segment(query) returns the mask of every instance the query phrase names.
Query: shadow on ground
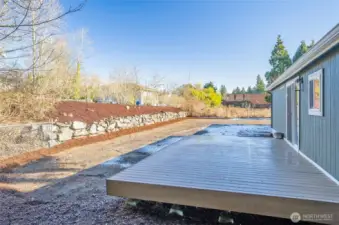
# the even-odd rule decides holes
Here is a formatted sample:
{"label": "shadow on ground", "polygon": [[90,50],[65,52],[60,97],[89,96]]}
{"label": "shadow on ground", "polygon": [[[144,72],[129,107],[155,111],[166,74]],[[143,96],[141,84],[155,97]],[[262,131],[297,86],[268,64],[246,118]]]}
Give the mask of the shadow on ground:
{"label": "shadow on ground", "polygon": [[[105,179],[131,166],[147,157],[184,138],[179,136],[172,136],[118,157],[96,166],[85,170],[81,170],[75,164],[73,168],[63,169],[63,165],[56,163],[52,170],[53,172],[57,171],[61,173],[78,171],[75,175],[65,178],[52,180],[39,177],[35,180],[32,178],[28,180],[17,178],[11,178],[11,173],[1,173],[1,182],[9,184],[23,182],[49,182],[50,184],[28,193],[22,193],[12,189],[0,189],[0,203],[1,207],[0,220],[0,224],[118,224],[143,224],[152,225],[165,224],[172,225],[177,224],[181,225],[196,224],[216,224],[221,211],[191,207],[184,207],[184,217],[178,217],[168,214],[171,205],[151,202],[142,202],[140,206],[135,208],[129,206],[125,204],[125,199],[106,195]],[[264,224],[273,225],[281,225],[294,224],[290,220],[282,219],[238,213],[232,213],[235,223],[233,224],[252,225],[260,225]],[[209,135],[217,132],[216,126],[211,126],[206,129],[195,134],[196,135]],[[32,170],[28,164],[24,170],[28,173],[35,173],[52,171],[49,169],[39,168],[39,170]],[[237,132],[230,133],[237,135],[241,134],[241,126],[236,127]],[[54,158],[50,156],[40,160],[49,162]],[[260,126],[260,132],[266,129],[267,126]],[[302,224],[312,224],[310,223],[299,223]],[[226,130],[221,129],[223,133]]]}

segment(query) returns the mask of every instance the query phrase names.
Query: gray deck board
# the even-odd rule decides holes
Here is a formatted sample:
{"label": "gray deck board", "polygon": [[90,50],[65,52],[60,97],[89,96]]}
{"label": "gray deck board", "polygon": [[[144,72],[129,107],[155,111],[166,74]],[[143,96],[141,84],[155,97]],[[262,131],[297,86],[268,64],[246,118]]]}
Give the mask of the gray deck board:
{"label": "gray deck board", "polygon": [[[229,200],[232,193],[236,196],[241,195],[252,196],[264,201],[266,197],[273,197],[275,201],[266,203],[279,206],[278,198],[283,204],[285,199],[293,201],[293,205],[301,205],[298,209],[306,209],[310,204],[311,210],[325,211],[329,209],[339,210],[339,186],[290,147],[285,141],[269,138],[226,136],[196,136],[186,138],[145,159],[131,167],[115,175],[107,180],[107,189],[109,194],[126,197],[139,197],[146,200],[172,201],[167,196],[152,198],[151,194],[131,193],[138,187],[159,187],[152,192],[156,193],[168,191],[168,195],[181,191],[185,192],[191,190],[203,191],[206,197],[209,193],[211,198],[226,192]],[[193,198],[194,194],[190,197],[189,195],[173,200],[173,203],[189,204],[199,206],[205,206],[197,200],[184,198]],[[286,217],[287,208],[284,215],[267,211],[268,209],[261,210],[257,210],[260,215],[264,212],[269,215]],[[255,208],[245,207],[242,212],[256,212]],[[233,203],[227,206],[239,210],[238,205]],[[221,203],[216,203],[214,207],[222,208]],[[128,184],[135,186],[127,188]],[[212,206],[206,205],[209,209]],[[317,205],[314,203],[322,203]]]}

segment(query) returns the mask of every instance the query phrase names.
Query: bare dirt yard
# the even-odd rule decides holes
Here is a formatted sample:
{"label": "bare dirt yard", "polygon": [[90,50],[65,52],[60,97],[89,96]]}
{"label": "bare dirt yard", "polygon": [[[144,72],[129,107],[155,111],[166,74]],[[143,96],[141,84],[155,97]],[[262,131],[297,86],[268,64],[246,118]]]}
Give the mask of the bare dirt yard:
{"label": "bare dirt yard", "polygon": [[[171,117],[172,113],[176,113],[180,114],[182,110],[178,108],[166,106],[138,106],[114,104],[80,102],[72,101],[66,101],[55,104],[55,108],[45,115],[43,122],[32,121],[32,123],[15,124],[0,124],[0,172],[1,169],[24,164],[28,161],[39,159],[43,155],[54,154],[68,148],[111,139],[115,137],[149,129],[174,122],[183,118]],[[60,126],[63,127],[66,123],[66,127],[75,122],[86,123],[84,128],[76,136],[76,138],[69,138],[60,141],[58,137],[61,132]],[[136,117],[141,116],[145,116],[142,123]],[[118,126],[116,121],[118,117],[121,119]],[[157,113],[162,115],[157,117]],[[150,119],[151,115],[155,116]]]}
{"label": "bare dirt yard", "polygon": [[[166,206],[157,205],[142,209],[134,209],[126,206],[124,199],[106,195],[105,184],[105,179],[118,172],[110,167],[101,166],[103,162],[169,136],[181,136],[190,135],[212,124],[242,123],[257,124],[269,124],[270,120],[232,120],[210,119],[188,119],[179,122],[123,136],[110,140],[80,147],[75,147],[44,158],[24,166],[15,168],[8,172],[1,172],[0,177],[0,224],[129,224],[210,224],[210,222],[183,219],[168,216],[162,208]],[[266,224],[259,221],[255,224]]]}

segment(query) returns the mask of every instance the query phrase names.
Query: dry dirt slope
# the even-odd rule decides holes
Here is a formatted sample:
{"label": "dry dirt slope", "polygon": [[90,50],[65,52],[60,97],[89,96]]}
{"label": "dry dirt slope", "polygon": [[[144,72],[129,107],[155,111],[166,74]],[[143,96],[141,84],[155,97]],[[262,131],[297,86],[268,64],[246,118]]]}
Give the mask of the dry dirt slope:
{"label": "dry dirt slope", "polygon": [[114,116],[121,117],[126,116],[130,116],[146,114],[153,114],[161,112],[180,112],[180,109],[172,107],[164,106],[129,106],[117,104],[91,103],[79,102],[61,102],[57,104],[54,112],[50,115],[49,115],[52,119],[56,119],[60,122],[80,121],[85,122],[89,124],[100,121],[100,120]]}

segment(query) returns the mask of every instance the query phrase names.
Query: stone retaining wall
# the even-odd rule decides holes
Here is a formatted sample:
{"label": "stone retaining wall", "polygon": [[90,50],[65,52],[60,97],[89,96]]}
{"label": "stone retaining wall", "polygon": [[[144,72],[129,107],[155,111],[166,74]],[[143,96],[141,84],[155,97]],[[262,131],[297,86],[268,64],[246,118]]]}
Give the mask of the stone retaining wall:
{"label": "stone retaining wall", "polygon": [[46,124],[26,126],[22,132],[22,136],[39,136],[44,145],[49,148],[66,141],[75,138],[104,134],[108,132],[115,132],[124,129],[137,127],[154,124],[160,122],[168,121],[176,119],[183,118],[187,116],[187,112],[181,112],[177,113],[173,112],[161,112],[163,113],[151,114],[137,115],[133,116],[121,117],[113,117],[89,124],[79,121],[74,121],[70,123],[61,123],[57,122],[52,124]]}

